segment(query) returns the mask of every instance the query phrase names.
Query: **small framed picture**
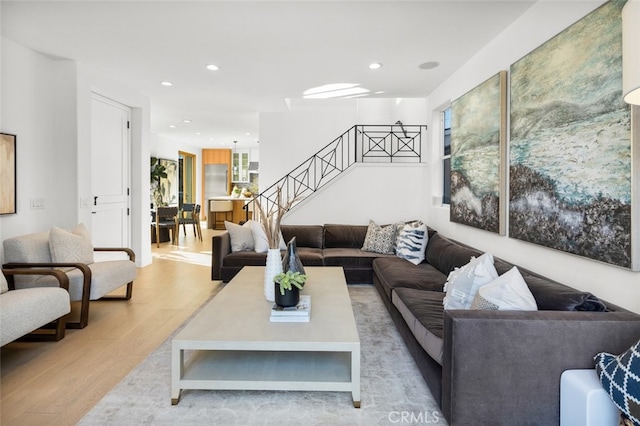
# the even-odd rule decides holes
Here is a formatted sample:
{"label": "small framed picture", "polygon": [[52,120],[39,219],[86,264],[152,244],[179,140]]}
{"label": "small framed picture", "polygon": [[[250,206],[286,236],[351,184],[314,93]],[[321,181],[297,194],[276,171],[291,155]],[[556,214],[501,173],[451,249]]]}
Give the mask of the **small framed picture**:
{"label": "small framed picture", "polygon": [[0,214],[15,214],[16,212],[16,148],[16,135],[0,133]]}

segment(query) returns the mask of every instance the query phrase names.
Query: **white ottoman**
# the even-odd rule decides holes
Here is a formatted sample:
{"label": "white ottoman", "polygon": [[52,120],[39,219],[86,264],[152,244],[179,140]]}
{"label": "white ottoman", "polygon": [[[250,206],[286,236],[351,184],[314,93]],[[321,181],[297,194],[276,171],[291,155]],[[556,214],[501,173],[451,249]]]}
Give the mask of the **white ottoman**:
{"label": "white ottoman", "polygon": [[566,370],[561,374],[560,393],[560,426],[617,426],[619,422],[619,411],[601,384],[595,369]]}

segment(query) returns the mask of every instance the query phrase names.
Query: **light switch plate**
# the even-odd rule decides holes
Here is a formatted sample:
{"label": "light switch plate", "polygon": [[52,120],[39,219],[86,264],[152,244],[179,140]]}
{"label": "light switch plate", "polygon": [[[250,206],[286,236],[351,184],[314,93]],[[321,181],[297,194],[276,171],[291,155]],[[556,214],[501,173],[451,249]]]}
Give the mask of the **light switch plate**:
{"label": "light switch plate", "polygon": [[43,198],[32,198],[31,200],[30,198],[30,203],[31,209],[45,209],[45,199]]}

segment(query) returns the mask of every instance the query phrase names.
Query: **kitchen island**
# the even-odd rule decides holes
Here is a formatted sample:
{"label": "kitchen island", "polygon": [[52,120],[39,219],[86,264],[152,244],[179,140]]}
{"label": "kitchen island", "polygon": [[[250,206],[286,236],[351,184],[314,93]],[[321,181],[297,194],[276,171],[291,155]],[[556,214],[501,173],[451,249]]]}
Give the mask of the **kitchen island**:
{"label": "kitchen island", "polygon": [[238,224],[252,218],[252,214],[250,211],[247,219],[246,211],[243,208],[245,204],[253,199],[252,197],[246,197],[242,196],[236,197],[230,195],[226,196],[218,196],[207,199],[207,228],[214,229],[214,217],[210,207],[212,201],[231,201],[233,205],[232,216],[231,222]]}

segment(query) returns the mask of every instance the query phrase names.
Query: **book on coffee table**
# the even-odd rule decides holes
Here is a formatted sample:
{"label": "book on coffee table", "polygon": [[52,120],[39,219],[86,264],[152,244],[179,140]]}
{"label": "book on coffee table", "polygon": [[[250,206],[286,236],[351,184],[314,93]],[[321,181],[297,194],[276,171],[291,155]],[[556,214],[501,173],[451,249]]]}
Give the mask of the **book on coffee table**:
{"label": "book on coffee table", "polygon": [[311,295],[301,295],[299,302],[296,306],[288,307],[281,307],[275,304],[272,306],[270,320],[274,322],[306,322],[310,320],[311,300]]}

